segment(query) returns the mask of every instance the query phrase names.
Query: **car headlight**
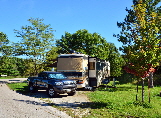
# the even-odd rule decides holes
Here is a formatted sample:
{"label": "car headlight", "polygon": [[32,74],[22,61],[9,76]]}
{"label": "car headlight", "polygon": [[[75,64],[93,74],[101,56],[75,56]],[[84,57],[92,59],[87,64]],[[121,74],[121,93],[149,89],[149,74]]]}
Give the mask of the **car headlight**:
{"label": "car headlight", "polygon": [[55,82],[55,85],[63,85],[63,82]]}

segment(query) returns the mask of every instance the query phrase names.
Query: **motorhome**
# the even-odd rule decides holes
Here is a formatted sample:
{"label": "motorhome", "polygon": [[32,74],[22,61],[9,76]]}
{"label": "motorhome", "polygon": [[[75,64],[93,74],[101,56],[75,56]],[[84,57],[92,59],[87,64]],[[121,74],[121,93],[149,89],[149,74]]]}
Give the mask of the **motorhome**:
{"label": "motorhome", "polygon": [[110,65],[109,61],[98,59],[100,58],[95,57],[91,57],[87,55],[83,54],[79,54],[73,53],[75,54],[60,54],[57,59],[57,72],[61,72],[65,74],[67,76],[72,79],[75,79],[77,82],[77,88],[84,88],[93,87],[97,87],[101,84],[103,80],[110,76]]}

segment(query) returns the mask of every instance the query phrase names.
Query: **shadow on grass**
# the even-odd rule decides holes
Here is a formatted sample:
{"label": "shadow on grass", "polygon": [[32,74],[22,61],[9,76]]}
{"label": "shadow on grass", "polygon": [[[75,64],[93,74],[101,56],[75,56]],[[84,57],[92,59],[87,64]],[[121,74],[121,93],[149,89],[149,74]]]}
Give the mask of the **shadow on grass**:
{"label": "shadow on grass", "polygon": [[[124,86],[120,87],[122,86],[117,87],[107,86],[102,86],[96,89],[99,91],[107,91],[111,92],[120,91],[135,91],[136,89],[136,87],[134,86],[129,87],[127,86],[128,87]],[[140,86],[138,89],[141,90]]]}
{"label": "shadow on grass", "polygon": [[81,109],[82,108],[86,108],[97,109],[107,108],[108,109],[113,109],[113,103],[111,102],[86,102],[88,103],[84,103],[80,104]]}
{"label": "shadow on grass", "polygon": [[23,88],[16,88],[16,92],[20,93],[24,95],[28,95],[30,93],[29,90],[28,86],[23,86]]}
{"label": "shadow on grass", "polygon": [[[100,109],[104,108],[114,110],[112,109],[117,109],[117,108],[114,104],[114,103],[107,101],[109,102],[89,102],[80,104],[80,107],[83,108],[99,109]],[[139,101],[135,101],[133,102],[132,102],[125,104],[125,108],[127,106],[133,106],[137,107],[140,106],[144,108],[152,108],[152,105],[150,103]]]}
{"label": "shadow on grass", "polygon": [[135,102],[131,102],[126,104],[127,106],[132,105],[134,105],[136,107],[140,106],[144,108],[152,108],[152,105],[150,103],[139,101],[133,101]]}

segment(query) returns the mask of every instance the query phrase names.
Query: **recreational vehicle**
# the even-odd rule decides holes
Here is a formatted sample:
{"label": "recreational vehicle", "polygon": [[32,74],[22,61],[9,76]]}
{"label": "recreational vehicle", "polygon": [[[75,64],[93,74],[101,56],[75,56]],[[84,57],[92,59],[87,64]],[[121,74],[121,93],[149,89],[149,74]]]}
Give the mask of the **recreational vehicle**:
{"label": "recreational vehicle", "polygon": [[65,74],[68,78],[73,79],[77,81],[77,88],[82,88],[97,87],[101,84],[103,80],[110,76],[110,65],[109,61],[98,59],[100,58],[95,57],[91,57],[87,55],[83,54],[77,54],[73,53],[75,54],[60,54],[57,59],[57,72],[61,72]]}

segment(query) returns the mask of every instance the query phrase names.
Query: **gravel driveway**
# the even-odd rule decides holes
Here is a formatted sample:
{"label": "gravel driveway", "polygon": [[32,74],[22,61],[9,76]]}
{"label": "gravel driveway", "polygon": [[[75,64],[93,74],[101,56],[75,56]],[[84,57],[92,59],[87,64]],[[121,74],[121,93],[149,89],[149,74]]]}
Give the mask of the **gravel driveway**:
{"label": "gravel driveway", "polygon": [[50,106],[44,102],[40,100],[33,97],[31,97],[16,93],[16,92],[9,89],[6,84],[0,83],[0,118],[72,118],[63,112],[57,110],[57,109]]}
{"label": "gravel driveway", "polygon": [[44,118],[72,118],[69,116],[64,112],[58,110],[48,105],[49,102],[62,107],[72,108],[73,110],[73,114],[81,116],[84,115],[88,114],[88,109],[84,109],[82,113],[82,110],[81,112],[78,106],[83,103],[90,102],[87,97],[84,93],[84,91],[77,91],[76,95],[72,96],[68,96],[67,94],[60,94],[60,96],[56,98],[49,98],[45,91],[40,90],[40,91],[31,95],[23,95],[9,89],[7,85],[4,83],[17,82],[21,82],[25,80],[26,79],[15,79],[11,80],[0,80],[0,118]]}

